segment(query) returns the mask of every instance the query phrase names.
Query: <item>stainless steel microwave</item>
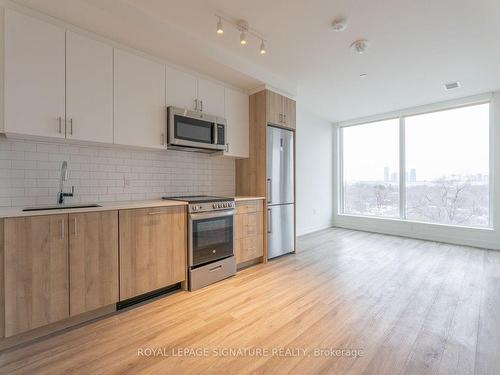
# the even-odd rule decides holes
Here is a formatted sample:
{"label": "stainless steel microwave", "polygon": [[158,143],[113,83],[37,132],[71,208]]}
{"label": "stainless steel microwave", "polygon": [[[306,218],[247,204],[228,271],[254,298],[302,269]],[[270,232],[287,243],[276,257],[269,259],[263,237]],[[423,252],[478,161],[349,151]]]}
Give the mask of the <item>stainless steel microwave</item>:
{"label": "stainless steel microwave", "polygon": [[218,117],[201,112],[193,111],[171,106],[167,108],[168,124],[167,130],[168,144],[168,148],[190,151],[207,152],[214,152],[226,150],[226,120]]}

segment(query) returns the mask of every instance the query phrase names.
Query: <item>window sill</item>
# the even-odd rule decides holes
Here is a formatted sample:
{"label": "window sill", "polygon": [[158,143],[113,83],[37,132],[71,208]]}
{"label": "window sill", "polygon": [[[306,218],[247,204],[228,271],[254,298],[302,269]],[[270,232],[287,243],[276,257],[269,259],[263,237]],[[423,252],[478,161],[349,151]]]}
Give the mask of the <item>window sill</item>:
{"label": "window sill", "polygon": [[453,229],[462,229],[478,231],[485,232],[493,232],[495,227],[479,227],[467,226],[455,225],[439,223],[433,223],[414,220],[395,218],[374,216],[360,215],[351,214],[337,213],[336,216],[340,218],[371,220],[383,221],[387,221],[393,223],[402,223],[413,224],[432,227],[437,227]]}

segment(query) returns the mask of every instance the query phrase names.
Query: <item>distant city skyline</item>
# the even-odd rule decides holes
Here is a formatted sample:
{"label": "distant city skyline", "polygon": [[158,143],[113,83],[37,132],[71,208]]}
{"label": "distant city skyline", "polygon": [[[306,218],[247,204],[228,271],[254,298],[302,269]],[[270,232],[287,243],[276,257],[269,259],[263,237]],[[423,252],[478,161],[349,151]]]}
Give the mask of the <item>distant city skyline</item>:
{"label": "distant city skyline", "polygon": [[[469,180],[472,182],[489,182],[489,175],[487,174],[477,173],[479,174],[470,174],[464,175],[458,174],[444,175],[439,178],[453,179],[462,180],[460,181]],[[398,171],[391,170],[389,166],[385,166],[383,172],[383,180],[379,181],[390,182],[398,182]],[[424,179],[419,180],[417,177],[417,172],[416,168],[410,168],[409,171],[406,171],[406,181],[410,183],[419,182],[430,181],[434,180]]]}

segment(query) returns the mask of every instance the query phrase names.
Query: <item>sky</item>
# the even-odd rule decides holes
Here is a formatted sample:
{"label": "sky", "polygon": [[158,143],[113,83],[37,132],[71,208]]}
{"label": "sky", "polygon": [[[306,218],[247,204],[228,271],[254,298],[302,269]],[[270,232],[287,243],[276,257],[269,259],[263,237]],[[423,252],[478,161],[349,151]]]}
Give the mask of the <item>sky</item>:
{"label": "sky", "polygon": [[[417,181],[437,179],[445,175],[459,174],[463,175],[474,174],[489,175],[489,104],[483,104],[414,116],[406,117],[405,121],[406,145],[406,170],[416,169]],[[399,119],[395,119],[362,125],[343,128],[343,141],[344,181],[384,181],[384,166],[389,167],[390,173],[399,171]]]}

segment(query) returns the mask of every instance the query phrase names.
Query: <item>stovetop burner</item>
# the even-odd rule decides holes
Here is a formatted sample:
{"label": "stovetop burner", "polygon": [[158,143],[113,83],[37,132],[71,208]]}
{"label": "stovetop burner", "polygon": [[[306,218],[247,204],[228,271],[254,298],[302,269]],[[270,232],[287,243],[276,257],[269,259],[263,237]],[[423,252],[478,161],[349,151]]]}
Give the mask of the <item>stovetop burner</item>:
{"label": "stovetop burner", "polygon": [[191,204],[192,203],[198,203],[217,202],[221,202],[234,201],[234,198],[226,197],[211,196],[203,195],[195,195],[191,196],[182,196],[164,197],[161,199],[170,200],[185,201]]}

